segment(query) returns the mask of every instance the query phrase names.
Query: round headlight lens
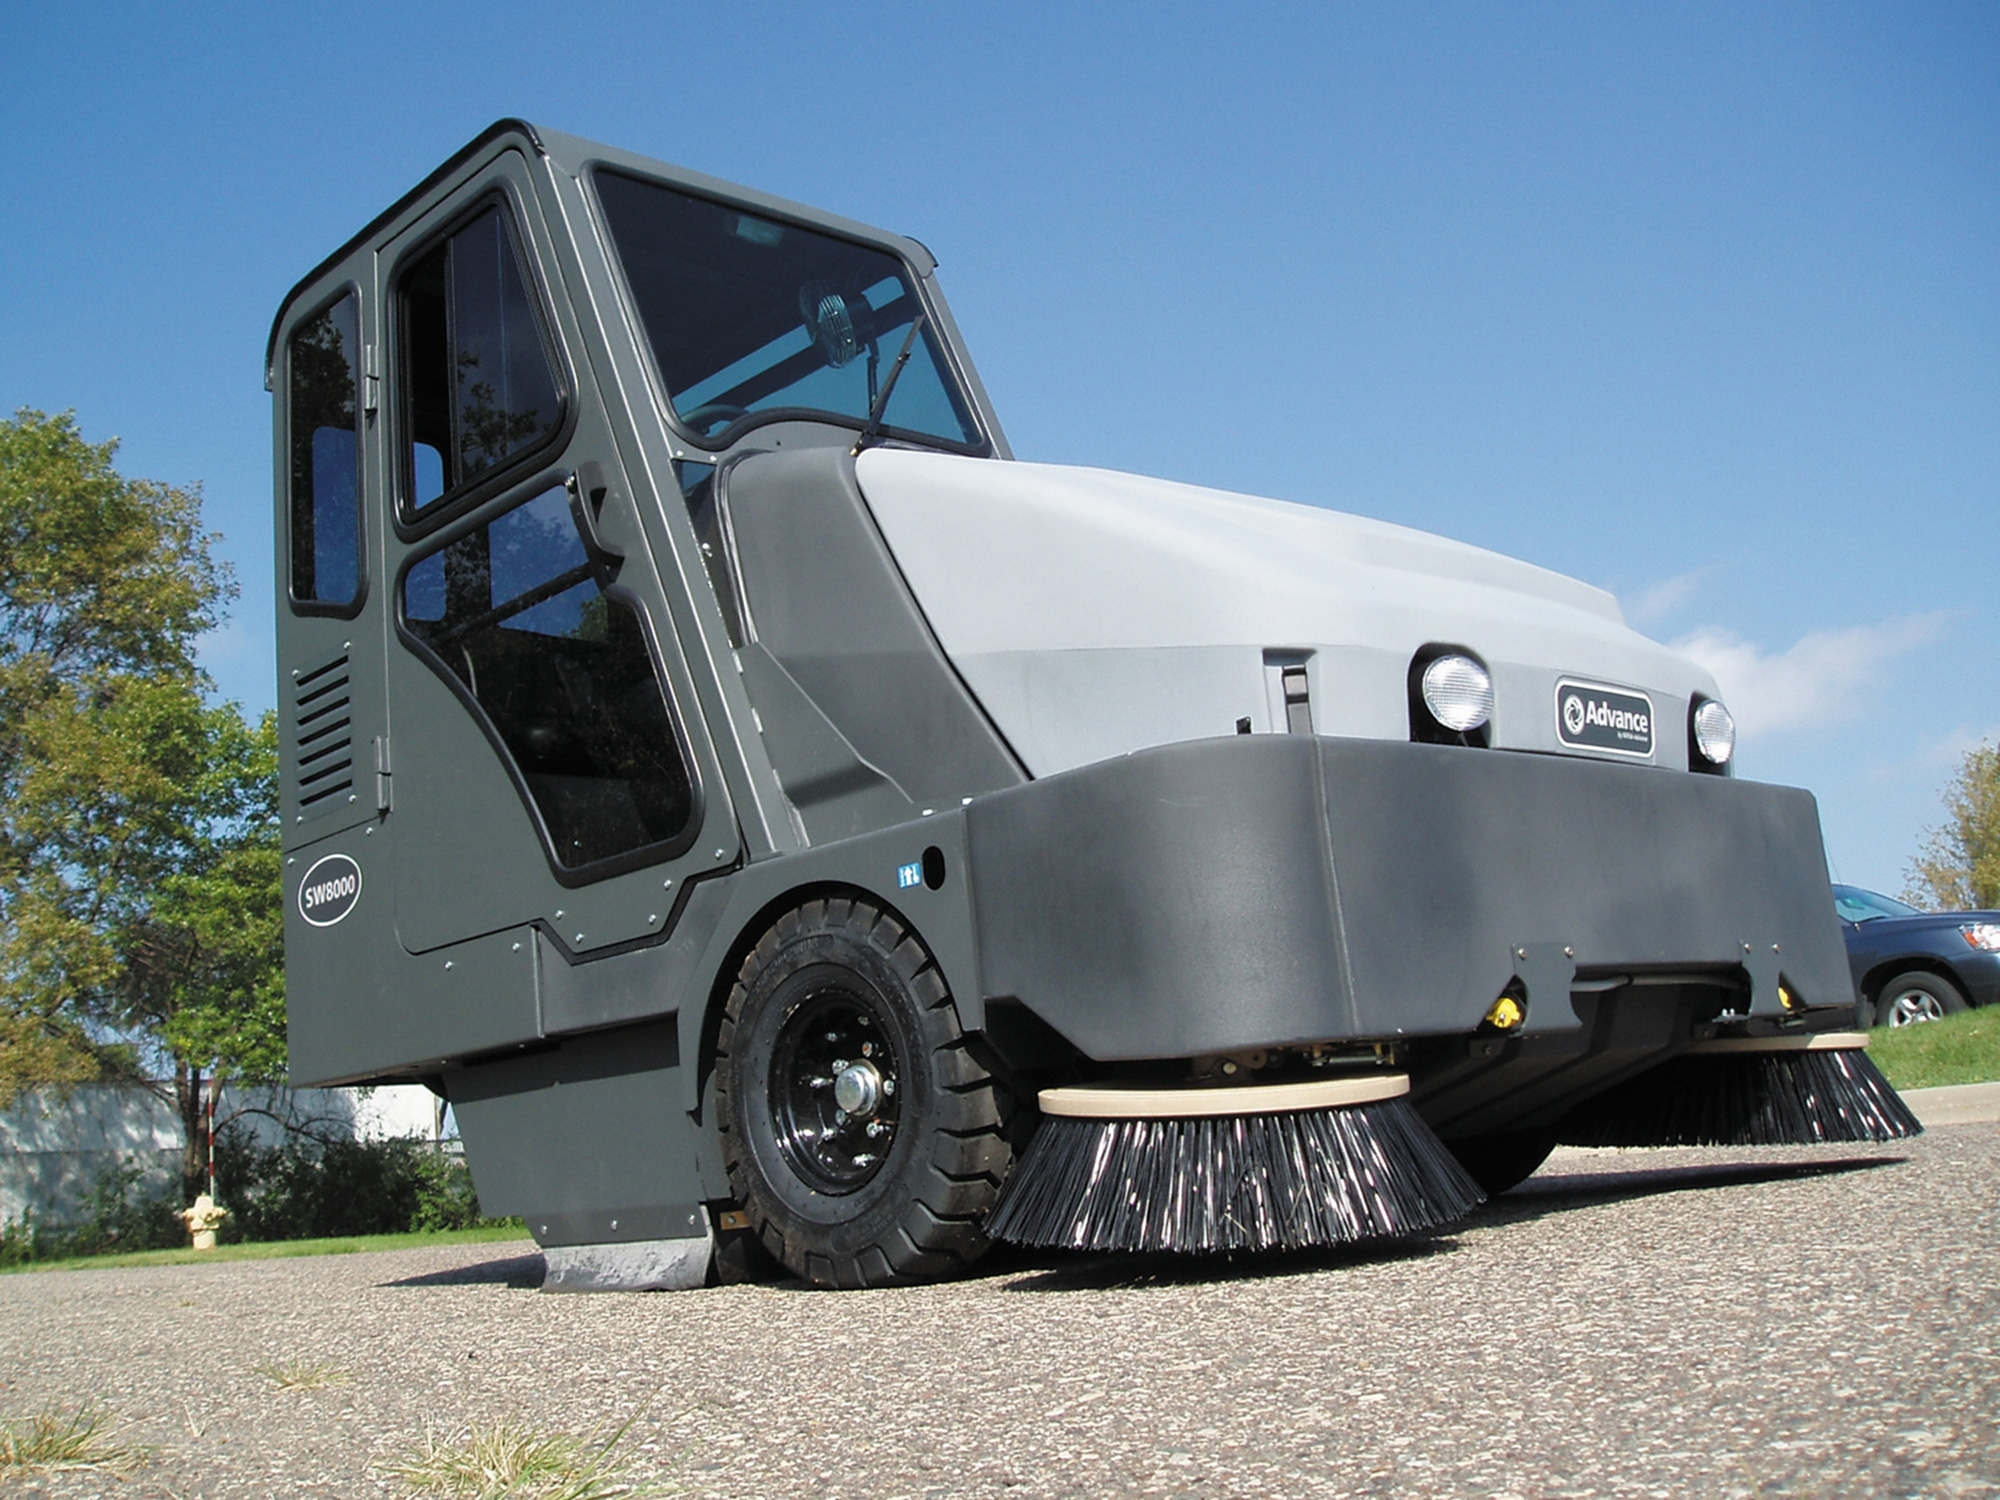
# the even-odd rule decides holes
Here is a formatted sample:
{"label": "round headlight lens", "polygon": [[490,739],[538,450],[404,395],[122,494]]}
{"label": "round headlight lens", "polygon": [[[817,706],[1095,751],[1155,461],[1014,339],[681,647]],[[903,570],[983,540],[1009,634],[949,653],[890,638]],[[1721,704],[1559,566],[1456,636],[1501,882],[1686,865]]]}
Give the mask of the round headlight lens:
{"label": "round headlight lens", "polygon": [[1426,666],[1421,679],[1421,695],[1426,708],[1439,725],[1452,732],[1465,733],[1478,729],[1490,720],[1495,705],[1491,679],[1485,667],[1472,658],[1457,653],[1438,657]]}
{"label": "round headlight lens", "polygon": [[1716,766],[1726,765],[1733,755],[1736,733],[1733,717],[1721,702],[1712,699],[1702,702],[1693,714],[1693,730],[1696,747],[1701,755]]}

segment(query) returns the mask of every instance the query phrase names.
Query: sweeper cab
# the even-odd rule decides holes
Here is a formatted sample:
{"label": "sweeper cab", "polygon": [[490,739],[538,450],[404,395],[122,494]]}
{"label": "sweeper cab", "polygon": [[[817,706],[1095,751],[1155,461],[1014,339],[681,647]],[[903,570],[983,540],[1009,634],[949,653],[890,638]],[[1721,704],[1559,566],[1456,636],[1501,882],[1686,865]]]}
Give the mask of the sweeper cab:
{"label": "sweeper cab", "polygon": [[1015,462],[920,243],[616,150],[505,121],[484,132],[313,271],[287,297],[271,331],[291,1070],[300,1084],[424,1081],[452,1103],[486,1212],[524,1216],[559,1286],[684,1286],[741,1269],[763,1251],[814,1283],[871,1286],[961,1271],[996,1237],[1079,1248],[1226,1251],[1336,1243],[1438,1226],[1529,1173],[1557,1141],[1885,1139],[1915,1125],[1860,1050],[1812,798],[1732,776],[1732,724],[1705,672],[1628,629],[1609,595],[1539,568],[1375,520],[1118,473]]}

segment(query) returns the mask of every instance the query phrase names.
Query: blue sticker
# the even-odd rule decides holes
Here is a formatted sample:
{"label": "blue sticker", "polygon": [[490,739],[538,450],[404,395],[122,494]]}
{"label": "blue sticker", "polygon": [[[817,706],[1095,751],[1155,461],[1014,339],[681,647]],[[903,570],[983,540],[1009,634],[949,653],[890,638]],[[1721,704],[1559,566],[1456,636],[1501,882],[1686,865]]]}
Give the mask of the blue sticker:
{"label": "blue sticker", "polygon": [[906,889],[920,885],[923,879],[921,861],[900,865],[897,871],[897,887]]}

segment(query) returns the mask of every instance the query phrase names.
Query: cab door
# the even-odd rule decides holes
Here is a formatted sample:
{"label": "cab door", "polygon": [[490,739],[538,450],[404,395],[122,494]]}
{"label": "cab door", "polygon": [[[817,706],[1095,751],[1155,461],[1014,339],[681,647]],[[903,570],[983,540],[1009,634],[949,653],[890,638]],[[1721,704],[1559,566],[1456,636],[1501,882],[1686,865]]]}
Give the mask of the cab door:
{"label": "cab door", "polygon": [[387,481],[393,491],[395,531],[388,545],[394,620],[384,663],[390,718],[385,772],[394,849],[397,928],[404,950],[418,955],[503,929],[535,925],[552,962],[667,934],[686,882],[737,859],[737,830],[639,518],[635,495],[580,347],[537,196],[537,165],[509,146],[466,172],[461,187],[387,249],[384,302],[390,337]]}

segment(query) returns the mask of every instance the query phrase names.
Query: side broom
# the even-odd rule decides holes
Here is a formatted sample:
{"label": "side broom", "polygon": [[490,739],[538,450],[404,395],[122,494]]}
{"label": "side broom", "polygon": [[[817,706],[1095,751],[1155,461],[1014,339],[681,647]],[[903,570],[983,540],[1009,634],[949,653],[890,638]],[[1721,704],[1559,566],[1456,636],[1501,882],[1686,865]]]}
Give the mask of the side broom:
{"label": "side broom", "polygon": [[1558,1123],[1557,1136],[1563,1144],[1583,1146],[1727,1146],[1883,1142],[1910,1138],[1922,1133],[1922,1125],[1866,1053],[1867,1035],[1859,1031],[1802,1035],[1713,1039],[1582,1104]]}
{"label": "side broom", "polygon": [[1371,1238],[1422,1233],[1458,1219],[1482,1201],[1483,1194],[1410,1105],[1406,1074],[1373,1075],[1242,1087],[1133,1088],[1112,1086],[1050,1088],[1038,1096],[1044,1119],[1002,1192],[986,1229],[993,1238],[1031,1246],[1098,1251],[1241,1252],[1340,1245]]}

